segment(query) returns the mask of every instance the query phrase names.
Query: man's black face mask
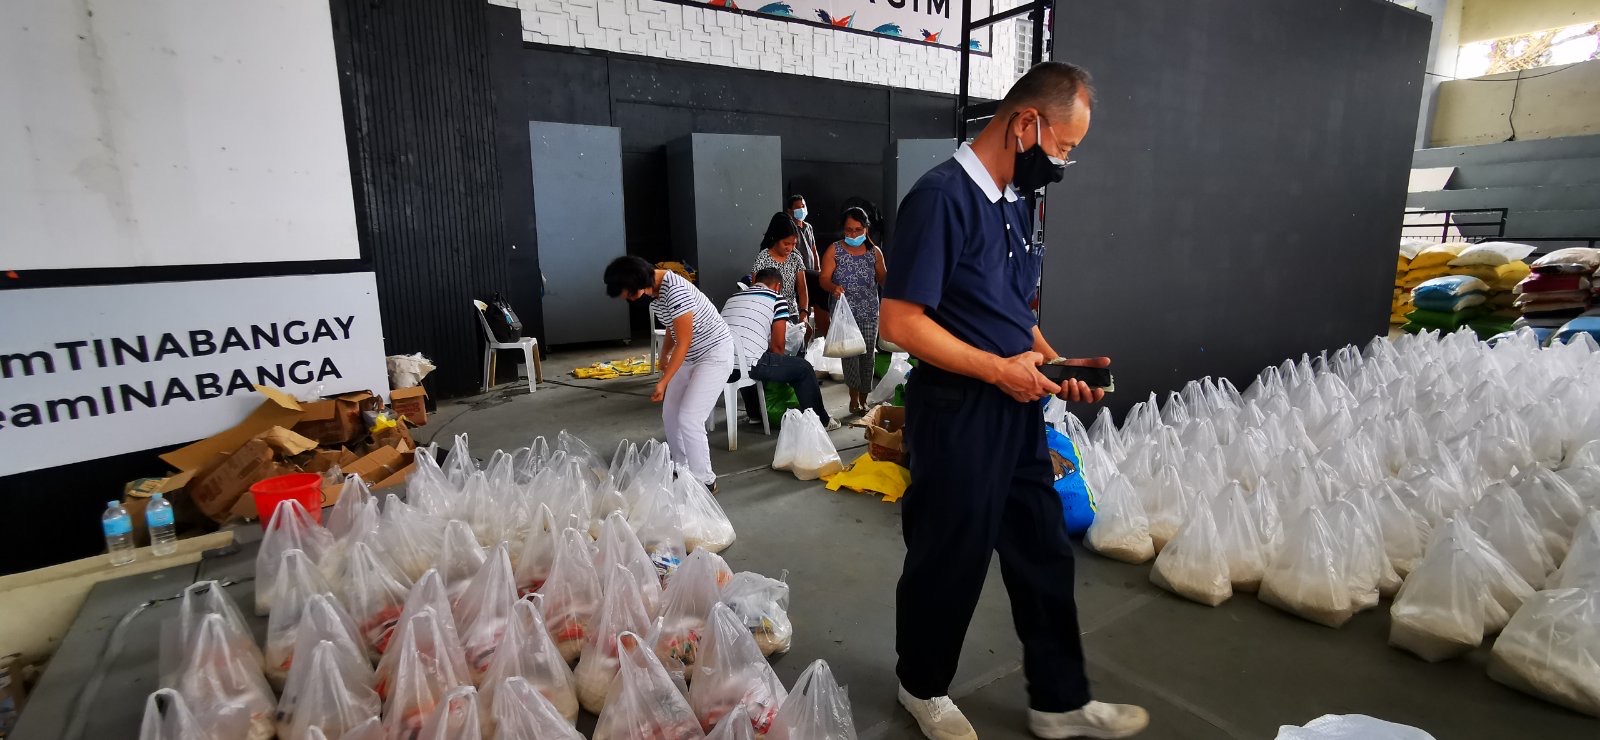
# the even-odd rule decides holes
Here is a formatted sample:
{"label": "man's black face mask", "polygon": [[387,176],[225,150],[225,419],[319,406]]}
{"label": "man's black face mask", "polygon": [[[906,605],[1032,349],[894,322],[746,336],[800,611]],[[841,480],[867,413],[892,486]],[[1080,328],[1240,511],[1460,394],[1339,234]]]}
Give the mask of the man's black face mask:
{"label": "man's black face mask", "polygon": [[1036,119],[1036,143],[1025,150],[1019,137],[1017,141],[1018,151],[1015,155],[1013,185],[1024,193],[1037,192],[1049,184],[1060,182],[1063,178],[1068,162],[1048,155],[1042,147],[1042,133],[1047,124],[1042,115]]}

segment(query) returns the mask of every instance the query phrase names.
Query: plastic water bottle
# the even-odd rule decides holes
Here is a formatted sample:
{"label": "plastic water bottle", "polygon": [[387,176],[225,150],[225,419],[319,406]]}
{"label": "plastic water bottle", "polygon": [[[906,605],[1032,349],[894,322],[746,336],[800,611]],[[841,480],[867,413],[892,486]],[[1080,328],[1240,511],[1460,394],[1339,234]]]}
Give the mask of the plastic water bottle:
{"label": "plastic water bottle", "polygon": [[107,508],[102,517],[102,525],[107,545],[109,559],[112,565],[119,566],[131,563],[135,560],[135,546],[133,542],[131,519],[127,512],[117,500],[107,501]]}
{"label": "plastic water bottle", "polygon": [[161,493],[155,493],[148,503],[145,514],[146,522],[150,537],[153,555],[166,556],[176,552],[176,541],[174,517],[172,505],[166,501]]}

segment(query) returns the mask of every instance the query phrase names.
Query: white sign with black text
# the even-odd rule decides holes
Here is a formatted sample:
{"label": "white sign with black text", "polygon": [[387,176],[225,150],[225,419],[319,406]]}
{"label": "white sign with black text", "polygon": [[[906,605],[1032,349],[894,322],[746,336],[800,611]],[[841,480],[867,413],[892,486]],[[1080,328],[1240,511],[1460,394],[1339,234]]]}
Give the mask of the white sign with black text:
{"label": "white sign with black text", "polygon": [[299,397],[365,390],[388,395],[382,330],[373,272],[203,281],[0,291],[0,476],[196,440],[234,426],[262,401],[254,385],[279,387]]}

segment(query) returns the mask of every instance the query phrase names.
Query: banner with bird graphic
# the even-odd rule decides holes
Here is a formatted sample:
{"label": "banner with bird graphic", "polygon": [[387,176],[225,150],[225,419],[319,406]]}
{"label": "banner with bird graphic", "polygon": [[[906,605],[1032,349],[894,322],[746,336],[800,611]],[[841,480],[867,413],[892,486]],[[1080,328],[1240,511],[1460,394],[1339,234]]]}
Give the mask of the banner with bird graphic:
{"label": "banner with bird graphic", "polygon": [[[860,33],[886,36],[902,40],[954,47],[960,43],[961,0],[787,0],[776,2],[756,0],[660,0],[677,4],[699,6]],[[970,46],[973,51],[986,54],[990,52],[991,30],[983,29],[974,33]],[[973,0],[971,13],[975,21],[993,13],[993,0]]]}

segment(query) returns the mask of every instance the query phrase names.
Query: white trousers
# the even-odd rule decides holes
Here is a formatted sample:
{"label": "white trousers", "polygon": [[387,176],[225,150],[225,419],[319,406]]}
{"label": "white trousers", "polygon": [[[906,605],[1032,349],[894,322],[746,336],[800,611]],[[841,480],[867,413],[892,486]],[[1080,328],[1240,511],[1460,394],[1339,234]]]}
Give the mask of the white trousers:
{"label": "white trousers", "polygon": [[673,463],[685,464],[699,482],[709,486],[716,478],[711,466],[706,422],[723,392],[734,365],[731,343],[724,342],[723,348],[698,361],[685,361],[667,387],[663,404],[663,423]]}

